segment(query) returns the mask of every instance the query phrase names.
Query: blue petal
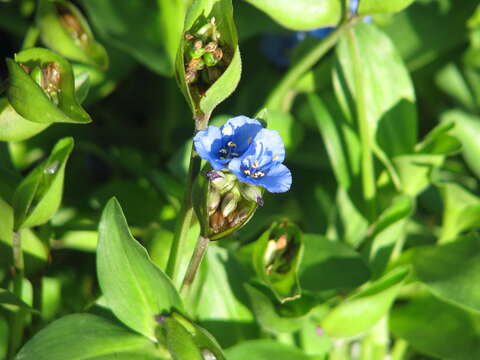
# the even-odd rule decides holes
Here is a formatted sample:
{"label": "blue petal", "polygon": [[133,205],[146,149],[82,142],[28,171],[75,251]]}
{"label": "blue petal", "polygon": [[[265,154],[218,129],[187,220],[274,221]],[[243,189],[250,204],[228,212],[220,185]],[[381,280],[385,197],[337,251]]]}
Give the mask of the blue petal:
{"label": "blue petal", "polygon": [[242,155],[250,146],[258,132],[263,129],[262,125],[258,120],[249,118],[245,116],[239,116],[230,119],[222,126],[221,130],[223,135],[228,137],[230,132],[233,134],[232,141],[237,145],[236,152]]}
{"label": "blue petal", "polygon": [[214,126],[209,126],[207,129],[199,131],[195,136],[193,140],[196,151],[202,159],[209,161],[212,166],[215,170],[220,170],[225,167],[223,163],[218,159],[218,155],[222,141],[221,140],[222,136],[219,128]]}
{"label": "blue petal", "polygon": [[278,164],[272,168],[265,177],[260,179],[260,185],[266,188],[266,190],[272,193],[280,193],[288,191],[290,189],[292,182],[292,176],[290,170],[286,166],[282,164]]}
{"label": "blue petal", "polygon": [[278,132],[274,130],[266,129],[262,129],[256,136],[254,139],[255,148],[255,152],[257,156],[261,156],[258,152],[262,150],[267,150],[271,152],[271,155],[274,160],[279,162],[283,162],[285,155],[285,150],[283,142]]}

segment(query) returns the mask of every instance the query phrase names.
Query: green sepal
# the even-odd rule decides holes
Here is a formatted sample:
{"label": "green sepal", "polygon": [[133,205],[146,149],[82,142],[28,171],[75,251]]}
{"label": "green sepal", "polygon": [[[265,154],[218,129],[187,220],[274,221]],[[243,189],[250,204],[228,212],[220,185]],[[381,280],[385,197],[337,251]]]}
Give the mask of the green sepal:
{"label": "green sepal", "polygon": [[[94,39],[93,34],[87,21],[76,6],[67,1],[62,1],[40,0],[38,5],[36,19],[42,41],[50,48],[65,57],[69,59],[93,65],[103,69],[108,68],[109,60],[105,48]],[[71,25],[63,25],[68,23],[69,21]],[[69,26],[71,30],[66,27]]]}
{"label": "green sepal", "polygon": [[172,314],[160,317],[159,320],[162,332],[161,337],[165,343],[171,355],[174,360],[202,360],[214,358],[218,360],[225,360],[225,356],[220,346],[212,335],[202,328],[178,313],[174,312]]}
{"label": "green sepal", "polygon": [[[207,237],[212,241],[221,239],[235,232],[248,223],[257,209],[257,203],[246,199],[242,197],[238,201],[236,209],[230,217],[232,220],[229,225],[229,221],[225,220],[225,225],[216,229],[212,224],[219,223],[223,217],[221,214],[221,200],[219,203],[218,209],[213,215],[209,215],[210,211],[208,205],[210,192],[219,190],[214,188],[211,182],[206,175],[212,170],[210,165],[206,164],[197,177],[194,182],[192,196],[193,207],[200,224],[202,236]],[[222,200],[230,191],[238,191],[239,184],[237,182],[234,186],[224,193],[222,193]],[[227,177],[229,174],[225,173]]]}
{"label": "green sepal", "polygon": [[44,161],[36,167],[30,173],[18,186],[13,196],[13,205],[15,217],[15,229],[40,225],[48,221],[55,213],[60,205],[62,197],[65,166],[73,147],[74,143],[73,138],[68,137],[58,141],[47,160]]}
{"label": "green sepal", "polygon": [[341,19],[342,13],[342,0],[325,0],[321,1],[315,0],[245,0],[267,14],[277,22],[288,29],[295,30],[310,30],[330,26],[336,26]]}
{"label": "green sepal", "polygon": [[[194,0],[187,13],[182,41],[178,50],[176,60],[176,76],[178,84],[188,103],[195,118],[211,114],[215,107],[229,96],[236,88],[240,79],[241,71],[241,63],[237,33],[233,17],[233,9],[231,0]],[[195,34],[204,26],[210,22],[215,17],[216,28],[221,35],[218,42],[223,51],[223,63],[225,68],[219,66],[207,68],[197,75],[201,84],[196,83],[188,84],[186,78],[188,53],[190,48],[189,40],[185,38],[185,34]],[[207,72],[218,69],[220,76],[212,84],[208,84],[202,80]]]}
{"label": "green sepal", "polygon": [[[8,100],[17,113],[24,118],[33,122],[45,124],[49,124],[57,122],[70,123],[87,123],[91,122],[91,118],[79,104],[75,96],[74,79],[72,68],[68,62],[61,56],[47,49],[41,48],[30,48],[15,55],[15,60],[11,59],[7,59],[7,63],[10,79],[10,85],[7,91]],[[54,63],[58,67],[60,78],[58,96],[58,105],[55,105],[49,98],[44,91],[30,76],[20,65],[21,64],[30,68],[40,65],[45,66],[50,63]]]}
{"label": "green sepal", "polygon": [[301,296],[301,290],[298,278],[298,272],[304,249],[302,234],[298,226],[288,221],[281,221],[273,224],[258,240],[253,253],[253,264],[259,279],[269,287],[275,295],[278,301],[282,303],[296,299]]}
{"label": "green sepal", "polygon": [[359,3],[358,11],[357,11],[359,15],[365,15],[378,14],[383,13],[383,14],[399,12],[400,11],[412,4],[414,0],[387,0],[389,1],[381,0],[360,0]]}

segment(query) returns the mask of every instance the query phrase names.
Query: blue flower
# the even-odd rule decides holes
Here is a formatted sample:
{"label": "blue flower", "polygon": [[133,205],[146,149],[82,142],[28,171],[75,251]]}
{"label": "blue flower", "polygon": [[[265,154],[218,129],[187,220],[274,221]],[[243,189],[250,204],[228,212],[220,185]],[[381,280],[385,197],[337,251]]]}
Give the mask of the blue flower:
{"label": "blue flower", "polygon": [[229,119],[222,127],[210,126],[204,130],[198,132],[193,139],[195,148],[200,157],[208,161],[215,170],[221,170],[227,167],[228,163],[233,159],[240,157],[248,150],[253,140],[259,131],[263,128],[260,122],[254,119],[251,119],[245,116],[239,116]]}
{"label": "blue flower", "polygon": [[265,129],[262,129],[256,136],[248,150],[240,157],[232,159],[228,166],[229,170],[234,173],[241,182],[263,187],[268,191],[274,193],[286,192],[291,188],[292,178],[290,170],[282,163],[285,157],[285,151],[283,142],[277,131]]}

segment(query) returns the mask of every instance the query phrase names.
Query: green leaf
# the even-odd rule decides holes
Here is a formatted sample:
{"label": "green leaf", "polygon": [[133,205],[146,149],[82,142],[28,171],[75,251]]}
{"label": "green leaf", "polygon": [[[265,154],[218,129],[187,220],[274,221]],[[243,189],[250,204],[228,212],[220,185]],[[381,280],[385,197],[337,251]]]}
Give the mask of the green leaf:
{"label": "green leaf", "polygon": [[319,235],[311,234],[304,234],[304,254],[303,259],[300,265],[300,284],[302,288],[311,291],[321,291],[333,289],[344,289],[357,287],[367,281],[370,276],[370,271],[367,265],[360,255],[350,247],[344,243],[331,241]]}
{"label": "green leaf", "polygon": [[270,340],[263,340],[247,341],[230,348],[226,351],[227,359],[230,360],[244,360],[250,358],[254,355],[256,360],[313,360],[310,356],[306,355],[298,349],[287,345]]}
{"label": "green leaf", "polygon": [[152,263],[145,249],[132,237],[121,208],[117,200],[113,198],[107,204],[103,212],[99,227],[99,239],[97,251],[97,270],[100,286],[110,309],[127,326],[155,341],[155,329],[158,325],[155,316],[169,313],[174,309],[181,310],[183,306],[179,295],[168,277]]}
{"label": "green leaf", "polygon": [[294,224],[287,221],[274,223],[257,241],[253,254],[253,264],[259,278],[264,283],[272,290],[276,297],[281,303],[296,299],[301,296],[301,291],[298,279],[298,271],[303,255],[303,244],[302,235],[299,228]]}
{"label": "green leaf", "polygon": [[117,322],[90,314],[72,314],[53,322],[38,333],[28,342],[23,347],[14,360],[96,360],[119,359],[146,360],[163,359],[155,354],[155,346],[146,338],[132,332]]}
{"label": "green leaf", "polygon": [[107,69],[109,60],[105,48],[94,39],[92,32],[87,21],[76,6],[69,2],[61,0],[57,1],[45,0],[40,0],[37,8],[36,21],[42,41],[50,48],[66,58],[97,66],[103,69]]}
{"label": "green leaf", "polygon": [[390,157],[412,153],[417,139],[417,125],[414,89],[408,72],[392,42],[384,33],[373,25],[364,23],[360,23],[355,27],[350,36],[344,37],[337,46],[337,62],[334,70],[333,81],[336,95],[346,117],[351,125],[355,124],[356,108],[354,102],[357,98],[354,73],[354,58],[359,57],[364,97],[369,136],[372,141],[372,150],[388,169],[395,182],[396,176]]}
{"label": "green leaf", "polygon": [[180,360],[186,359],[190,360],[204,360],[210,358],[220,360],[226,360],[223,352],[216,340],[204,329],[195,324],[184,317],[177,313],[173,313],[160,321],[162,322],[163,333],[167,346],[173,358]]}
{"label": "green leaf", "polygon": [[73,138],[64,138],[57,142],[47,160],[46,160],[32,170],[29,174],[18,186],[13,197],[13,205],[15,216],[15,228],[36,226],[47,222],[59,208],[62,197],[65,167],[69,156],[73,148]]}
{"label": "green leaf", "polygon": [[14,219],[14,215],[12,207],[5,201],[0,197],[0,241],[5,243],[11,245],[13,241]]}
{"label": "green leaf", "polygon": [[0,288],[0,304],[8,309],[12,309],[10,308],[16,309],[20,308],[21,309],[31,311],[35,311],[27,304],[20,299],[14,294],[7,290]]}
{"label": "green leaf", "polygon": [[337,181],[343,188],[348,189],[358,175],[360,163],[360,146],[358,137],[346,121],[336,102],[332,97],[330,93],[321,97],[311,92],[308,97],[311,108],[315,117],[316,122],[323,140]]}
{"label": "green leaf", "polygon": [[390,328],[395,335],[408,341],[409,345],[421,352],[439,358],[449,360],[468,360],[480,358],[480,333],[478,327],[480,316],[441,301],[432,296],[424,296],[401,306],[396,306],[392,311],[390,319]]}
{"label": "green leaf", "polygon": [[478,141],[480,134],[480,117],[466,113],[460,110],[452,110],[442,114],[442,121],[448,123],[453,122],[455,126],[451,133],[461,142],[463,149],[463,157],[472,171],[480,178],[480,166],[478,162],[478,158],[480,153],[480,145]]}
{"label": "green leaf", "polygon": [[[188,12],[183,33],[192,35],[196,39],[203,38],[205,43],[211,42],[213,38],[198,35],[202,28],[214,21],[214,27],[220,35],[217,42],[223,53],[223,57],[217,65],[210,67],[206,66],[203,70],[195,71],[189,70],[192,61],[189,54],[192,44],[190,40],[183,38],[176,59],[176,75],[178,84],[192,111],[194,117],[199,118],[210,115],[215,107],[229,96],[235,89],[240,79],[241,71],[241,60],[238,45],[238,38],[233,17],[233,9],[231,0],[194,0]],[[196,74],[196,79],[192,82],[187,82],[187,73]],[[209,70],[218,74],[210,79]]]}
{"label": "green leaf", "polygon": [[26,119],[19,115],[9,103],[7,98],[0,98],[0,141],[20,141],[31,137],[42,131],[50,125],[48,124],[44,124],[26,120]]}
{"label": "green leaf", "polygon": [[480,282],[478,278],[480,273],[480,239],[474,235],[459,239],[454,242],[440,246],[428,246],[420,248],[414,251],[413,260],[414,269],[419,280],[424,283],[433,294],[444,300],[466,308],[468,310],[480,311]]}
{"label": "green leaf", "polygon": [[174,71],[175,58],[181,40],[185,13],[185,0],[166,0],[146,1],[139,3],[135,3],[128,0],[106,0],[102,1],[90,0],[81,0],[83,5],[93,25],[103,40],[128,53],[138,61],[157,73],[164,75],[172,75]]}
{"label": "green leaf", "polygon": [[391,13],[398,12],[402,10],[412,4],[414,0],[391,0],[387,1],[381,0],[361,0],[359,3],[358,14],[363,15],[367,15],[383,13]]}
{"label": "green leaf", "polygon": [[368,239],[368,252],[369,264],[373,274],[373,278],[378,278],[384,271],[393,253],[395,246],[403,241],[406,234],[406,224],[414,209],[414,201],[409,196],[402,196],[393,200],[391,205],[380,215],[379,219],[375,222],[370,230],[371,234]]}
{"label": "green leaf", "polygon": [[444,183],[439,186],[444,205],[442,225],[439,242],[441,243],[455,240],[456,236],[461,232],[478,226],[480,218],[480,198],[458,184],[452,183]]}
{"label": "green leaf", "polygon": [[409,272],[408,268],[399,268],[392,271],[373,283],[366,286],[355,294],[351,296],[334,308],[322,321],[322,328],[329,336],[341,338],[347,338],[359,335],[374,326],[389,310],[403,283]]}
{"label": "green leaf", "polygon": [[278,311],[282,306],[277,303],[267,292],[265,288],[255,284],[246,284],[245,287],[250,298],[255,315],[258,322],[263,328],[275,333],[282,332],[292,332],[296,331],[302,327],[308,319],[308,311],[298,314],[288,316],[284,316]]}
{"label": "green leaf", "polygon": [[[30,48],[15,55],[15,60],[7,59],[7,63],[10,79],[10,85],[7,91],[8,100],[17,113],[29,121],[46,124],[57,122],[76,123],[91,123],[91,118],[77,102],[75,94],[73,71],[69,63],[61,56],[49,50],[41,48]],[[53,93],[47,93],[31,76],[35,70],[39,70],[41,78],[49,80],[49,85],[56,89]],[[46,75],[50,66],[51,75]]]}
{"label": "green leaf", "polygon": [[438,86],[460,104],[468,109],[475,111],[477,106],[474,94],[470,88],[470,85],[465,78],[458,66],[454,63],[448,63],[437,75],[435,81]]}
{"label": "green leaf", "polygon": [[292,30],[311,30],[328,26],[336,26],[340,21],[342,14],[342,4],[341,0],[327,0],[323,1],[313,0],[298,0],[294,1],[286,0],[246,0],[251,4],[266,13],[281,25]]}

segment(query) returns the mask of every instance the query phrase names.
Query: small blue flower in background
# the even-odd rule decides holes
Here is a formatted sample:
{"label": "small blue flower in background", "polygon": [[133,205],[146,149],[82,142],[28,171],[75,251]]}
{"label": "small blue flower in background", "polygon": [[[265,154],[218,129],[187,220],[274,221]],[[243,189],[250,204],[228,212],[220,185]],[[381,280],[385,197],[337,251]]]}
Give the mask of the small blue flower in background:
{"label": "small blue flower in background", "polygon": [[262,129],[255,138],[251,146],[243,156],[232,160],[229,164],[229,170],[234,173],[241,182],[263,187],[268,191],[274,193],[286,192],[291,188],[292,178],[290,170],[282,163],[285,157],[285,151],[283,142],[277,131],[265,129]]}
{"label": "small blue flower in background", "polygon": [[197,133],[193,140],[196,150],[200,157],[208,161],[215,170],[221,170],[227,167],[228,163],[233,159],[242,156],[249,147],[256,135],[264,127],[257,120],[249,118],[245,116],[240,116],[229,119],[222,127],[211,126]]}
{"label": "small blue flower in background", "polygon": [[197,133],[194,138],[195,148],[200,157],[208,161],[215,170],[228,170],[235,175],[239,181],[253,185],[264,187],[267,191],[276,193],[289,191],[292,181],[291,171],[283,163],[285,156],[285,151],[283,142],[277,131],[265,129],[257,120],[242,116],[229,119],[222,127],[211,126]]}

